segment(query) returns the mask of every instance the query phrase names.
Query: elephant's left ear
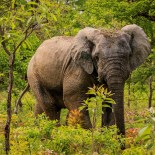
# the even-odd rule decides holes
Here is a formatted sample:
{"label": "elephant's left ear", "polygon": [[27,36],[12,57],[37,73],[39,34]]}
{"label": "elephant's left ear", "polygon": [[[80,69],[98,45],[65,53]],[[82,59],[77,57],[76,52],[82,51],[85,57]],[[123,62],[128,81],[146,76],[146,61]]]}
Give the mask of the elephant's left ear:
{"label": "elephant's left ear", "polygon": [[[71,56],[74,62],[82,67],[88,74],[92,74],[92,73],[94,69],[93,62],[91,56],[91,52],[90,45],[85,44],[85,45],[79,43],[75,43],[71,48]],[[81,46],[82,45],[84,46]]]}
{"label": "elephant's left ear", "polygon": [[122,32],[123,31],[131,36],[130,44],[132,51],[130,59],[130,67],[131,71],[135,69],[137,67],[142,64],[147,57],[151,51],[151,47],[146,35],[142,28],[140,27],[135,24],[131,25],[128,25],[122,28]]}
{"label": "elephant's left ear", "polygon": [[74,62],[82,67],[88,74],[92,74],[94,69],[93,61],[92,58],[92,54],[93,46],[96,44],[100,31],[96,29],[88,27],[86,27],[78,32],[78,33],[74,38],[73,43],[71,47],[70,52],[72,58]]}

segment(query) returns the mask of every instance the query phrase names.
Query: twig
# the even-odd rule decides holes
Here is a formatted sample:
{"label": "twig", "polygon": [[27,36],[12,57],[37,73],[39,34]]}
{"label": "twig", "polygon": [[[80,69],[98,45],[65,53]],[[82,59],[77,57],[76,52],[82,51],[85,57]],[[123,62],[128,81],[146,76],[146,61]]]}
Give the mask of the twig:
{"label": "twig", "polygon": [[29,84],[27,84],[27,85],[20,95],[16,103],[14,111],[17,115],[18,111],[18,105],[21,105],[22,104],[21,99],[26,92],[27,92],[29,88]]}

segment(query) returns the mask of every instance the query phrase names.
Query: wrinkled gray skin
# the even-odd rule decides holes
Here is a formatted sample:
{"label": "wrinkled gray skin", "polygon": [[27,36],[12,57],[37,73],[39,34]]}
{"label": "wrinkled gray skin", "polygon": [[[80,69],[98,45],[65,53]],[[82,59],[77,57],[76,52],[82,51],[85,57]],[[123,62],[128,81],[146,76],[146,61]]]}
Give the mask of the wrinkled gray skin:
{"label": "wrinkled gray skin", "polygon": [[[88,91],[88,87],[90,87],[94,84],[103,84],[114,93],[113,98],[117,104],[113,105],[114,113],[110,109],[103,109],[104,113],[102,117],[102,125],[109,125],[116,124],[119,129],[121,134],[125,135],[124,114],[124,105],[123,101],[124,87],[125,82],[132,70],[133,70],[144,62],[150,52],[150,45],[148,42],[147,37],[142,28],[134,24],[132,25],[128,25],[124,27],[119,31],[111,32],[103,31],[88,27],[81,30],[79,32],[75,37],[62,37],[64,36],[57,37],[44,41],[37,50],[30,62],[28,68],[28,81],[35,95],[37,102],[35,109],[35,115],[39,114],[43,112],[52,120],[60,120],[60,112],[62,108],[67,108],[70,112],[75,109],[78,109],[83,101],[88,97],[85,93]],[[92,128],[88,112],[85,108],[81,112],[83,116],[82,125],[85,128]]]}

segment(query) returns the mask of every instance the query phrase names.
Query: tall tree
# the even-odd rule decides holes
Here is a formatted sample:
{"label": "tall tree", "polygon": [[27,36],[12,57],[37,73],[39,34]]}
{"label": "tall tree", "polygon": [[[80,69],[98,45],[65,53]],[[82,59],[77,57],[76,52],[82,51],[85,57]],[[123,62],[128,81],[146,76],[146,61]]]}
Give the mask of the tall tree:
{"label": "tall tree", "polygon": [[[28,19],[24,17],[31,16],[31,13],[29,12],[24,12],[25,6],[24,8],[24,3],[19,5],[19,3],[15,3],[15,1],[12,1],[12,2],[9,6],[8,3],[2,3],[3,9],[7,9],[7,12],[3,11],[5,12],[3,14],[1,11],[2,17],[0,21],[0,29],[1,39],[0,37],[1,44],[4,50],[8,56],[9,60],[9,76],[8,87],[7,106],[7,119],[5,127],[5,150],[7,155],[9,150],[10,150],[9,137],[10,131],[11,115],[12,109],[11,111],[12,92],[14,76],[13,74],[14,68],[15,59],[16,53],[19,49],[24,41],[28,38],[33,31],[37,25],[38,24],[33,22],[31,23],[26,23]],[[23,24],[27,24],[27,26],[25,28]]]}

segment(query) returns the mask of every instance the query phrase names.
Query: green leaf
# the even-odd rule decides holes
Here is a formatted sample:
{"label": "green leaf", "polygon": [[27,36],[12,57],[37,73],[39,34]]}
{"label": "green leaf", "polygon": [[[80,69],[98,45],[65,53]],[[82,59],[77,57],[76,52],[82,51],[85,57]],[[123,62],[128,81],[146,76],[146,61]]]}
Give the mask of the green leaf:
{"label": "green leaf", "polygon": [[86,109],[86,105],[82,105],[84,106],[80,106],[79,109],[80,111],[84,109],[85,107]]}
{"label": "green leaf", "polygon": [[103,104],[102,107],[106,107],[111,108],[111,106],[107,104]]}
{"label": "green leaf", "polygon": [[57,23],[57,18],[52,12],[52,16],[55,22],[56,21]]}
{"label": "green leaf", "polygon": [[29,40],[28,39],[24,41],[26,42],[25,43],[29,49],[32,49],[32,46]]}
{"label": "green leaf", "polygon": [[113,104],[117,104],[116,103],[112,98],[107,98],[106,97],[105,102]]}
{"label": "green leaf", "polygon": [[152,148],[154,145],[154,143],[152,141],[150,144],[146,144],[145,146],[148,150]]}
{"label": "green leaf", "polygon": [[12,9],[14,9],[15,3],[16,0],[12,0]]}
{"label": "green leaf", "polygon": [[24,19],[17,17],[16,18],[16,19],[22,22],[24,22]]}
{"label": "green leaf", "polygon": [[30,5],[34,5],[39,6],[39,4],[35,2],[30,1],[30,2],[27,3]]}
{"label": "green leaf", "polygon": [[146,140],[150,138],[147,136],[150,136],[152,129],[152,125],[151,124],[141,129],[138,134],[138,138],[137,141],[142,140]]}
{"label": "green leaf", "polygon": [[151,117],[152,121],[155,122],[155,117]]}
{"label": "green leaf", "polygon": [[148,134],[152,133],[151,132],[152,126],[151,124],[145,127],[140,130],[138,135],[141,136]]}
{"label": "green leaf", "polygon": [[89,94],[96,95],[96,93],[94,89],[93,88],[89,88],[88,92],[85,94]]}
{"label": "green leaf", "polygon": [[27,47],[25,43],[23,43],[22,46],[25,50]]}
{"label": "green leaf", "polygon": [[4,77],[5,76],[4,73],[0,73],[0,77]]}
{"label": "green leaf", "polygon": [[26,25],[28,26],[30,22],[31,22],[33,18],[31,16],[27,21]]}
{"label": "green leaf", "polygon": [[11,26],[13,31],[14,30],[16,26],[15,25],[12,21]]}

